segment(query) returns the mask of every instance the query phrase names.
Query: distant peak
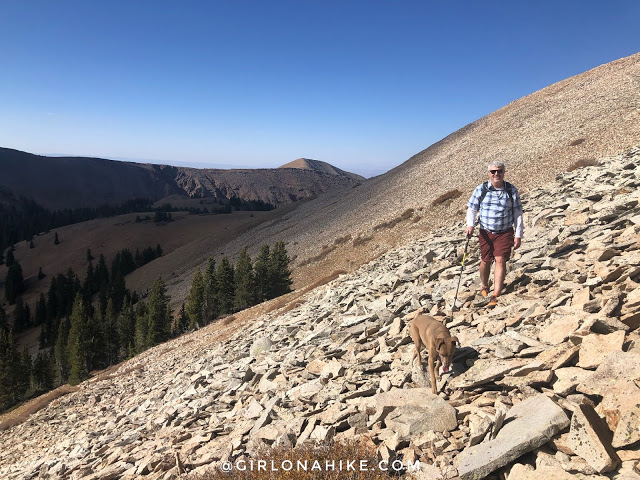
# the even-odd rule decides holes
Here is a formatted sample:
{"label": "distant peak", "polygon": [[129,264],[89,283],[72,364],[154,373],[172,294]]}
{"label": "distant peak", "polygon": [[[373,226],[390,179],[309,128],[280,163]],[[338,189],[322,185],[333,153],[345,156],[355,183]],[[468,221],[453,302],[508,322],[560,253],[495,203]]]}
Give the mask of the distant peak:
{"label": "distant peak", "polygon": [[304,158],[299,158],[295,160],[279,167],[280,168],[291,168],[313,170],[318,169],[322,170],[321,166],[326,165],[332,168],[330,165],[320,161]]}
{"label": "distant peak", "polygon": [[342,170],[322,161],[305,158],[299,158],[277,168],[284,169],[288,168],[291,169],[295,169],[310,170],[336,176],[346,176],[360,181],[365,179],[364,177],[348,172]]}

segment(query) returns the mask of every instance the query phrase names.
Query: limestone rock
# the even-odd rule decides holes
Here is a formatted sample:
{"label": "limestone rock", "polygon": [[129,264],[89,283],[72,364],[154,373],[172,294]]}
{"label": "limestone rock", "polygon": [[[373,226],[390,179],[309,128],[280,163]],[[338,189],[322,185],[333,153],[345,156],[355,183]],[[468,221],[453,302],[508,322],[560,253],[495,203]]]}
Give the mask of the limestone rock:
{"label": "limestone rock", "polygon": [[553,391],[564,397],[574,392],[579,384],[583,382],[592,375],[592,372],[578,367],[568,367],[555,370],[554,374],[558,378],[553,384]]}
{"label": "limestone rock", "polygon": [[621,351],[625,336],[625,331],[619,331],[606,335],[591,334],[584,338],[580,348],[579,359],[578,366],[586,369],[598,367],[607,355],[612,352]]}
{"label": "limestone rock", "polygon": [[267,351],[271,348],[273,344],[271,340],[267,337],[256,339],[250,348],[250,355],[254,357],[259,355],[259,354]]}
{"label": "limestone rock", "polygon": [[403,406],[395,408],[385,419],[385,423],[387,427],[392,429],[405,437],[409,437],[430,431],[441,432],[454,430],[458,426],[455,409],[442,399],[436,396],[429,401],[420,406]]}
{"label": "limestone rock", "polygon": [[518,458],[522,455],[546,443],[556,434],[561,431],[569,425],[569,420],[561,408],[543,394],[521,402],[512,408],[507,414],[506,423],[497,435],[495,439],[466,449],[458,456],[458,471],[462,480],[482,478],[497,469]]}
{"label": "limestone rock", "polygon": [[530,466],[517,463],[511,469],[507,480],[575,480],[576,477],[557,466],[543,466],[535,469]]}
{"label": "limestone rock", "polygon": [[451,388],[458,389],[466,389],[471,388],[491,382],[491,381],[502,377],[511,371],[527,364],[527,361],[522,359],[509,359],[500,361],[492,360],[480,360],[473,365],[467,372],[455,378],[449,384]]}
{"label": "limestone rock", "polygon": [[607,472],[612,470],[618,465],[619,460],[611,444],[612,435],[605,421],[601,419],[592,407],[585,405],[580,405],[576,411],[574,411],[571,421],[571,426],[568,443],[571,449],[585,460],[599,473]]}

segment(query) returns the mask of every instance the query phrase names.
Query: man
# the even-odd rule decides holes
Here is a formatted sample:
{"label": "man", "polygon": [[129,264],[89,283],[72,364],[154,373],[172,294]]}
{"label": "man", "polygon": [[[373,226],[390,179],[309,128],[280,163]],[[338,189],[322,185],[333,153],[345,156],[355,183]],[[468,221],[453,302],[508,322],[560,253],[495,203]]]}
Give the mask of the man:
{"label": "man", "polygon": [[493,293],[486,305],[492,307],[497,305],[497,300],[503,287],[506,273],[506,264],[510,257],[512,246],[515,250],[520,247],[523,231],[522,206],[518,191],[515,187],[504,180],[505,166],[503,162],[495,161],[489,164],[489,181],[476,187],[468,203],[466,235],[470,236],[474,233],[475,217],[479,210],[479,241],[481,253],[480,274],[483,298],[488,295],[491,264],[495,260]]}

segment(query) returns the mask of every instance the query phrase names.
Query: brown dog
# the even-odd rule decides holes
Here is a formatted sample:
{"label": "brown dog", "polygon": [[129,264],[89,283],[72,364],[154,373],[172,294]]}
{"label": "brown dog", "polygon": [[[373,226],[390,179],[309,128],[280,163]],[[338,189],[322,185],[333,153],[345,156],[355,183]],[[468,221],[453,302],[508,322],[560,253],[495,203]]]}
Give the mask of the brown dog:
{"label": "brown dog", "polygon": [[439,364],[442,364],[444,373],[448,372],[458,341],[457,337],[451,337],[450,332],[444,324],[429,315],[418,315],[413,319],[410,327],[410,331],[415,347],[414,354],[412,360],[417,356],[420,368],[424,370],[420,352],[423,347],[426,347],[428,354],[428,362],[432,391],[435,395],[437,393],[436,380],[436,373],[439,369]]}

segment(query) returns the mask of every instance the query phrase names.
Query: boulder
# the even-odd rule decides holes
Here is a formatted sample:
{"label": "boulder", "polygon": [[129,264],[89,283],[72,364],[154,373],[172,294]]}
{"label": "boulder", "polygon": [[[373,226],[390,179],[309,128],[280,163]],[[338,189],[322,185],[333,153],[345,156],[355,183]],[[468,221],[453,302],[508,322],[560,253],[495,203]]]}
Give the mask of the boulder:
{"label": "boulder", "polygon": [[614,470],[620,460],[617,455],[611,444],[612,434],[605,421],[601,419],[593,408],[587,405],[580,405],[573,413],[569,435],[568,442],[569,447],[578,455],[584,459],[596,472],[601,473]]}
{"label": "boulder", "polygon": [[550,399],[544,395],[538,395],[521,402],[514,406],[506,415],[505,424],[494,439],[463,450],[458,457],[458,472],[462,480],[467,480],[483,478],[497,469],[504,466],[528,452],[550,441],[552,437],[567,427],[570,422],[563,410]]}
{"label": "boulder", "polygon": [[619,331],[606,335],[591,334],[585,337],[580,345],[580,349],[578,366],[586,369],[595,368],[599,366],[607,355],[612,352],[621,351],[625,336],[625,331]]}

